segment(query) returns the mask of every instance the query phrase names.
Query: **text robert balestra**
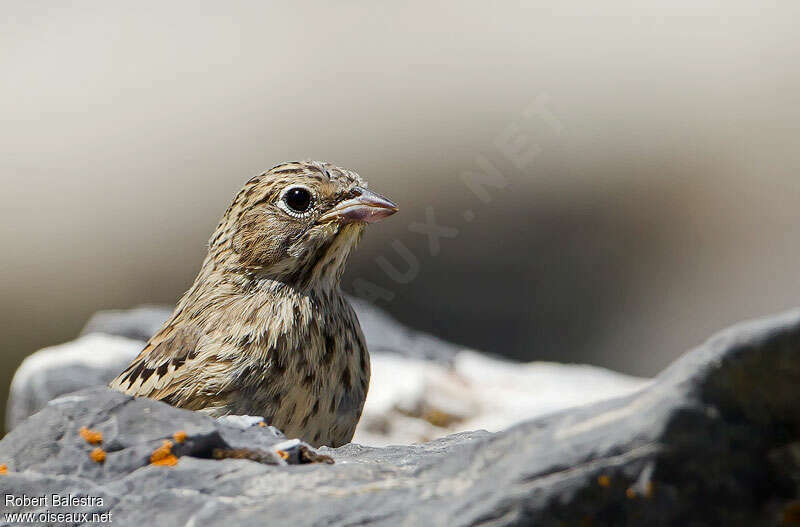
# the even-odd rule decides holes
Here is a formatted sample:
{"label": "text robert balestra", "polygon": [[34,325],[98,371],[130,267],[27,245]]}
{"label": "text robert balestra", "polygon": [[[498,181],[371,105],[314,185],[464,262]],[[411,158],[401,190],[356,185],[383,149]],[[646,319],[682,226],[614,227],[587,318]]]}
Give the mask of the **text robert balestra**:
{"label": "text robert balestra", "polygon": [[57,494],[28,495],[24,494],[20,495],[9,494],[5,494],[4,501],[5,506],[10,507],[100,507],[104,506],[104,498],[100,496],[87,496],[67,494]]}

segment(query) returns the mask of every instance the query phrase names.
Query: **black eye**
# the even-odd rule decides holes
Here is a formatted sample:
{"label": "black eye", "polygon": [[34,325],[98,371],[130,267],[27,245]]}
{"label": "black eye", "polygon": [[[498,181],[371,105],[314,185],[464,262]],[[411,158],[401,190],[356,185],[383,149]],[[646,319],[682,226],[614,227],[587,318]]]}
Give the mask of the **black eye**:
{"label": "black eye", "polygon": [[312,202],[312,195],[308,189],[301,187],[293,187],[284,193],[283,200],[290,209],[298,213],[303,213],[308,211]]}

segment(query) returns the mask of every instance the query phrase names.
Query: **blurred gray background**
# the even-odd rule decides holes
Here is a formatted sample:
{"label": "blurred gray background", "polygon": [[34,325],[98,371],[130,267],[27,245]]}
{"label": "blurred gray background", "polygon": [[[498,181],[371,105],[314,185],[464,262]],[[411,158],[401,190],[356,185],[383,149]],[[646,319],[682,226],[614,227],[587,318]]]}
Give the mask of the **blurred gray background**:
{"label": "blurred gray background", "polygon": [[[3,2],[0,20],[0,362],[0,400],[16,364],[38,348],[72,339],[94,310],[174,302],[192,281],[218,218],[246,179],[284,160],[320,158],[357,170],[378,190],[399,202],[401,213],[370,229],[344,280],[345,290],[379,294],[377,303],[405,323],[469,346],[524,360],[582,361],[641,375],[653,375],[682,352],[731,322],[796,306],[800,292],[798,229],[800,222],[800,76],[797,2],[779,2],[768,8],[748,2],[702,3],[650,2],[645,6],[586,1],[572,2],[378,4],[373,2],[315,3],[282,6],[256,2]],[[437,246],[419,232],[428,211],[448,230]],[[471,187],[464,180],[486,163],[494,167],[495,186]]]}

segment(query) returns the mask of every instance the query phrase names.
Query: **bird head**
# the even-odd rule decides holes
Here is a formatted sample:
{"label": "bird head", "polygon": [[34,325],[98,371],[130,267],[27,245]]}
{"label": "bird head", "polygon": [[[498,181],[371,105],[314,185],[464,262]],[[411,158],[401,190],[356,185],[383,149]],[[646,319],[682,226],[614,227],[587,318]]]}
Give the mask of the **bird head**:
{"label": "bird head", "polygon": [[210,258],[229,269],[243,269],[250,273],[285,282],[292,286],[305,287],[317,284],[337,284],[349,255],[359,240],[366,224],[379,221],[397,212],[397,206],[390,200],[367,189],[367,183],[356,173],[324,162],[307,161],[281,164],[249,180],[238,194],[225,214],[210,241]]}

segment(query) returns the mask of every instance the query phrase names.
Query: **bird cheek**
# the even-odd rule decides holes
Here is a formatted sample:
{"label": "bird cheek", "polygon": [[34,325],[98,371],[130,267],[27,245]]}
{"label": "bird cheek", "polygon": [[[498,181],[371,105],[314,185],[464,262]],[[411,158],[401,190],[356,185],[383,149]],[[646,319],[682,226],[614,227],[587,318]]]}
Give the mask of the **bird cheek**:
{"label": "bird cheek", "polygon": [[285,252],[285,249],[280,242],[280,238],[271,234],[263,229],[245,228],[240,228],[233,237],[232,242],[233,251],[237,254],[241,263],[246,266],[251,267],[267,267],[278,261],[281,257],[281,252]]}

